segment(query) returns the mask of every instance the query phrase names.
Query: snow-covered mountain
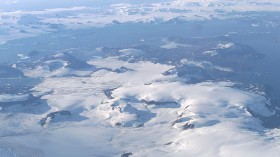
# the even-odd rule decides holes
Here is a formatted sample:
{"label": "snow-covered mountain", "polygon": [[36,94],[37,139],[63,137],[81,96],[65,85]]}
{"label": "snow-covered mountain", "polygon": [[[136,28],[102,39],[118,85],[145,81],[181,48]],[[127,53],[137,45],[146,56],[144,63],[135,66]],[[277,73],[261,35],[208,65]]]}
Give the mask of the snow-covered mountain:
{"label": "snow-covered mountain", "polygon": [[0,157],[135,157],[157,156],[170,157],[234,157],[238,156],[255,157],[278,157],[280,152],[280,136],[279,75],[278,51],[280,47],[279,40],[280,3],[276,1],[235,0],[231,1],[219,0],[192,0],[114,1],[79,1],[66,0],[58,2],[27,0],[10,1],[5,0],[0,3]]}

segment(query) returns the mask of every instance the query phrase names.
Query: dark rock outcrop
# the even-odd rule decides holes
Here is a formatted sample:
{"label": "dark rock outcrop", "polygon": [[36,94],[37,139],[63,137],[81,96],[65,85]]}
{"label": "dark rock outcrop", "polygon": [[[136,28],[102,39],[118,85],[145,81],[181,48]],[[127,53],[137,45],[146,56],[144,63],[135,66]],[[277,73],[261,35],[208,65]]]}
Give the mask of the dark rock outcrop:
{"label": "dark rock outcrop", "polygon": [[55,123],[56,122],[62,121],[71,117],[71,115],[72,115],[70,111],[67,111],[63,110],[61,111],[53,112],[49,113],[46,117],[41,119],[40,124],[42,126],[44,126],[51,122]]}

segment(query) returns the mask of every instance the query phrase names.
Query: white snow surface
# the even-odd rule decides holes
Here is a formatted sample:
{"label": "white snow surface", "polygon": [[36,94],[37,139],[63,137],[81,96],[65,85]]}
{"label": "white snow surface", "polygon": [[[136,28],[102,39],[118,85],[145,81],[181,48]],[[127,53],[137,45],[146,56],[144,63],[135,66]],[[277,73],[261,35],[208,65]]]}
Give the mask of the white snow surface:
{"label": "white snow surface", "polygon": [[163,40],[164,44],[161,46],[159,47],[166,49],[174,49],[178,47],[191,47],[191,45],[183,44],[181,44],[174,42],[166,40]]}
{"label": "white snow surface", "polygon": [[[174,68],[173,66],[149,62],[147,61],[132,63],[120,60],[116,57],[92,59],[88,63],[102,69],[98,71],[75,71],[64,66],[51,72],[47,66],[39,66],[34,70],[23,69],[25,76],[43,78],[43,82],[33,88],[34,94],[44,93],[42,99],[46,101],[50,109],[43,113],[14,113],[4,112],[0,114],[0,157],[97,157],[120,156],[124,153],[132,153],[131,156],[142,157],[152,156],[173,157],[278,157],[280,153],[280,129],[269,130],[262,127],[259,117],[253,117],[252,113],[259,116],[268,117],[274,114],[267,106],[270,102],[263,96],[255,93],[234,88],[232,82],[206,82],[194,84],[183,82],[175,75],[162,75],[167,71]],[[152,22],[158,23],[167,22],[174,19],[188,21],[234,18],[242,16],[242,14],[229,14],[233,12],[280,12],[280,1],[276,0],[173,0],[175,1],[156,2],[152,1],[143,3],[130,4],[113,1],[103,8],[83,5],[76,7],[70,6],[32,10],[1,10],[0,17],[0,30],[6,30],[0,37],[0,44],[16,39],[30,37],[56,31],[49,25],[56,24],[72,29],[84,27],[103,27],[114,23],[141,22],[147,23]],[[50,113],[63,110],[70,111],[72,115],[70,119],[56,122],[50,120],[47,127],[41,127],[40,121]],[[203,61],[199,62],[185,59],[180,63],[204,68],[211,67],[219,70],[231,72],[231,68],[215,66],[210,62]],[[28,100],[28,95],[14,95],[0,94],[0,103],[19,102]],[[229,43],[219,43],[215,49],[201,53],[213,56],[218,55],[216,49],[230,49],[235,44]],[[33,28],[28,24],[20,24],[20,20],[26,15],[31,15],[38,18],[38,24]],[[161,48],[170,49],[189,46],[173,42],[165,41]],[[119,53],[136,55],[143,52],[135,49],[121,49]],[[9,1],[3,0],[0,5],[11,5],[24,3],[24,0]],[[130,70],[119,73],[113,71],[124,67]],[[19,59],[29,59],[22,54],[18,54]],[[4,111],[5,107],[0,107],[0,112]],[[48,1],[38,3],[50,3]],[[252,24],[253,28],[258,24]]]}
{"label": "white snow surface", "polygon": [[6,102],[19,101],[23,101],[28,100],[28,95],[25,94],[19,95],[3,94],[0,94],[0,102]]}
{"label": "white snow surface", "polygon": [[[191,157],[195,156],[204,157],[234,157],[238,156],[255,157],[261,157],[266,156],[277,157],[280,152],[279,130],[275,129],[271,131],[265,129],[258,118],[252,116],[251,113],[267,117],[273,114],[266,106],[268,100],[263,96],[233,88],[234,82],[206,82],[195,84],[189,84],[180,82],[176,75],[163,75],[164,72],[174,68],[173,66],[146,62],[131,63],[122,61],[115,57],[109,58],[99,58],[87,62],[99,68],[106,68],[92,73],[88,77],[46,77],[43,82],[34,88],[34,93],[47,93],[41,98],[46,100],[51,109],[43,114],[33,115],[22,113],[12,116],[1,114],[1,128],[0,136],[6,138],[1,138],[0,149],[1,156],[17,156],[26,157],[35,156],[58,157],[65,156],[70,157],[85,156],[120,156],[124,153],[132,153],[132,156],[166,156]],[[44,128],[39,125],[39,121],[49,113],[63,110],[69,111],[74,115],[79,115],[86,118],[82,120],[51,123]],[[122,67],[132,69],[121,73],[111,71]],[[111,96],[105,95],[104,90],[112,89]],[[1,101],[7,101],[10,96],[1,96]],[[28,75],[32,75],[30,70]]]}
{"label": "white snow surface", "polygon": [[213,65],[211,62],[207,61],[198,61],[185,59],[181,59],[181,61],[180,61],[182,64],[196,67],[203,68],[201,69],[210,68],[215,69],[220,71],[229,72],[233,72],[233,70],[231,68],[218,66],[217,65]]}
{"label": "white snow surface", "polygon": [[215,50],[207,50],[209,51],[205,51],[201,54],[207,55],[214,56],[218,55],[218,52]]}
{"label": "white snow surface", "polygon": [[[263,12],[261,11],[270,12],[280,11],[280,1],[274,0],[258,0],[257,2],[254,0],[231,0],[233,1],[224,0],[166,0],[162,2],[146,1],[141,3],[116,1],[106,1],[107,5],[99,6],[100,1],[98,2],[79,1],[79,6],[73,6],[75,2],[68,0],[64,3],[57,3],[57,8],[47,8],[49,2],[45,0],[39,2],[32,0],[19,0],[15,1],[6,1],[0,2],[5,7],[18,6],[22,3],[24,7],[28,2],[35,7],[41,6],[37,9],[29,11],[28,9],[16,10],[3,9],[0,14],[0,30],[4,30],[7,31],[8,35],[0,35],[0,45],[10,40],[35,36],[47,33],[54,30],[48,26],[51,24],[56,24],[63,25],[67,28],[75,29],[83,27],[103,27],[115,23],[142,22],[146,23],[153,22],[157,23],[170,21],[175,18],[185,21],[192,21],[203,20],[220,19],[241,17],[243,15],[232,15],[231,12]],[[30,15],[38,18],[38,19],[41,24],[36,24],[36,28],[21,24],[18,22],[26,15]],[[170,48],[175,47],[174,43],[170,43],[163,47]],[[67,2],[71,2],[72,5],[66,6]],[[71,15],[67,14],[71,11]]]}
{"label": "white snow surface", "polygon": [[217,45],[217,49],[227,49],[232,47],[233,46],[235,45],[232,43],[220,43]]}

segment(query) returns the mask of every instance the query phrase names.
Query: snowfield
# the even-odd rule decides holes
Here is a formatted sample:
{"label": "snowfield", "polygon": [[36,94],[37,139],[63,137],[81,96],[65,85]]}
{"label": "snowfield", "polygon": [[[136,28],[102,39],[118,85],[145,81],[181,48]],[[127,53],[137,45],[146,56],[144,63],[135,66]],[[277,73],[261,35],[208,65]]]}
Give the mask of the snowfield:
{"label": "snowfield", "polygon": [[[139,1],[133,0],[124,2],[112,0],[79,1],[65,0],[69,3],[31,0],[0,0],[0,157],[276,157],[280,156],[280,130],[278,124],[280,109],[265,92],[266,82],[272,80],[272,85],[278,84],[268,77],[277,77],[277,69],[270,68],[275,64],[272,48],[279,50],[280,0],[147,0]],[[266,57],[271,60],[259,61]],[[261,71],[254,71],[254,66]],[[269,61],[269,65],[262,63]],[[264,50],[263,45],[269,48]],[[234,81],[228,81],[232,77]],[[273,38],[276,33],[277,39]]]}
{"label": "snowfield", "polygon": [[[126,2],[108,1],[97,0],[97,2],[93,3],[88,2],[87,0],[81,1],[79,6],[74,6],[75,2],[69,0],[65,3],[60,4],[56,7],[48,8],[49,2],[45,0],[39,2],[32,0],[20,0],[14,1],[6,0],[0,2],[3,7],[9,9],[3,9],[0,15],[0,33],[3,29],[9,33],[0,35],[0,44],[3,44],[10,40],[32,37],[48,33],[57,29],[62,25],[66,28],[76,29],[80,28],[97,27],[103,27],[114,24],[128,23],[129,22],[135,23],[139,22],[144,23],[185,22],[183,21],[200,21],[216,19],[237,18],[243,16],[239,14],[231,14],[234,12],[242,13],[251,12],[264,12],[268,11],[272,12],[276,12],[280,11],[280,2],[275,0],[258,0],[257,2],[254,0],[235,0],[231,1],[223,0],[194,0],[152,1],[139,2],[135,1],[130,4]],[[178,45],[175,43],[168,43],[162,47],[169,49],[179,46],[186,46],[184,45]],[[22,10],[22,7],[28,7],[29,2],[33,4],[34,8],[38,7],[39,9],[28,11],[30,10]],[[19,10],[10,9],[13,8],[19,8]],[[37,27],[30,27],[31,24]]]}
{"label": "snowfield", "polygon": [[[35,95],[43,95],[42,99],[46,101],[50,108],[46,113],[31,115],[22,113],[13,117],[1,116],[6,122],[1,124],[1,128],[7,128],[1,131],[2,138],[0,148],[1,156],[21,156],[25,157],[36,156],[66,156],[70,157],[83,156],[119,156],[123,155],[140,156],[194,156],[207,157],[211,156],[232,157],[238,156],[255,157],[271,156],[276,157],[280,153],[279,140],[279,132],[276,128],[272,133],[264,129],[258,116],[268,117],[274,114],[267,106],[270,102],[264,97],[251,92],[247,92],[231,87],[235,84],[231,82],[206,82],[194,84],[189,84],[179,81],[176,75],[163,75],[164,72],[170,70],[174,66],[145,62],[130,63],[120,60],[116,57],[92,59],[87,63],[101,69],[88,76],[46,77],[44,81],[33,89]],[[130,70],[118,72],[114,70],[124,68]],[[13,96],[24,101],[24,96]],[[0,101],[7,101],[8,96],[3,97]],[[36,68],[33,73],[37,73]]]}

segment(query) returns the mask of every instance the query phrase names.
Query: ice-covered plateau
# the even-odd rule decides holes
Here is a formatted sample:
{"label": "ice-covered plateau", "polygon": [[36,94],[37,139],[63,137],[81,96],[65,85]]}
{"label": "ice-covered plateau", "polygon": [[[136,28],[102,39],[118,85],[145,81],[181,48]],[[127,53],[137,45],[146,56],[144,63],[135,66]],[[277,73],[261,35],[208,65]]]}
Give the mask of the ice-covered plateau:
{"label": "ice-covered plateau", "polygon": [[[1,136],[0,153],[5,156],[47,156],[118,156],[122,155],[141,156],[221,156],[225,157],[238,156],[272,156],[276,157],[279,153],[279,134],[277,130],[267,131],[262,125],[261,117],[268,117],[274,114],[269,108],[269,101],[263,96],[247,91],[243,91],[233,87],[234,83],[230,82],[205,82],[194,84],[190,84],[174,75],[163,75],[163,73],[175,67],[146,61],[131,63],[120,60],[116,57],[91,59],[87,64],[93,66],[98,70],[87,72],[85,76],[68,76],[66,77],[53,75],[49,73],[57,72],[66,67],[60,67],[53,71],[45,71],[45,80],[34,88],[32,95],[1,95],[1,102],[7,103],[12,99],[16,99],[20,102],[28,100],[32,102],[39,97],[47,102],[49,108],[46,112],[40,113],[40,108],[44,108],[43,104],[36,105],[31,108],[27,106],[21,106],[22,111],[26,108],[34,112],[33,114],[17,114],[8,116],[1,113],[1,119],[5,118],[5,123],[1,123]],[[2,109],[13,111],[21,103],[12,103],[2,107]],[[25,71],[26,75],[37,78],[38,68],[32,71]]]}

